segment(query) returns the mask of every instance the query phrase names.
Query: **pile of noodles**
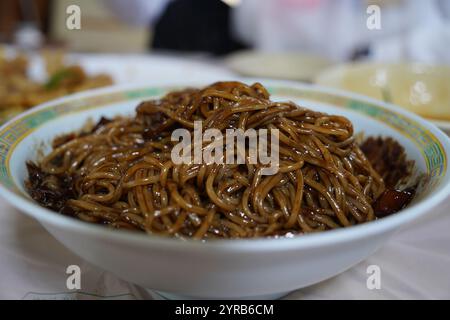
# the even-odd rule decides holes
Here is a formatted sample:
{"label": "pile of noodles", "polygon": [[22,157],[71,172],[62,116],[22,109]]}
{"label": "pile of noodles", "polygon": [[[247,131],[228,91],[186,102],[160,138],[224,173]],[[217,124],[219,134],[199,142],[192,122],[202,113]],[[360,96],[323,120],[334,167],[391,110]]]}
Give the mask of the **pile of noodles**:
{"label": "pile of noodles", "polygon": [[[375,220],[372,204],[385,190],[383,179],[373,168],[355,141],[352,123],[344,117],[329,115],[302,108],[291,102],[272,102],[265,88],[257,83],[250,86],[236,82],[222,82],[200,89],[192,89],[169,93],[163,99],[145,102],[138,106],[136,117],[101,121],[91,132],[55,140],[54,150],[37,165],[40,171],[40,187],[46,189],[48,198],[52,190],[68,197],[51,208],[89,222],[106,224],[115,228],[137,229],[152,234],[202,239],[219,238],[239,238],[269,236],[282,236],[333,229]],[[171,150],[177,142],[170,141],[173,129],[186,128],[192,132],[194,120],[203,120],[203,129],[216,128],[223,132],[227,129],[279,129],[280,168],[277,174],[266,176],[260,174],[263,166],[248,163],[239,165],[197,164],[174,165],[171,159]],[[45,206],[45,199],[33,187],[37,187],[30,175],[29,189],[32,196]]]}

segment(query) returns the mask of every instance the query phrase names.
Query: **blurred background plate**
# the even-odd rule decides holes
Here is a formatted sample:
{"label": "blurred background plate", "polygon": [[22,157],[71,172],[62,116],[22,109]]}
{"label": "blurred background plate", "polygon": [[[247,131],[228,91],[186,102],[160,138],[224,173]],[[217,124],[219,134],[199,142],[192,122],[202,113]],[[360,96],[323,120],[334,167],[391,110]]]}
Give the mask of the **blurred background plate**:
{"label": "blurred background plate", "polygon": [[[115,84],[160,84],[165,82],[183,79],[190,79],[194,81],[215,82],[215,81],[231,79],[236,75],[225,66],[215,63],[213,59],[201,54],[180,55],[176,54],[130,54],[126,55],[90,53],[86,54],[76,53],[67,53],[63,50],[40,50],[25,54],[27,62],[23,65],[12,67],[12,64],[18,65],[18,61],[12,60],[20,53],[12,47],[0,47],[6,60],[3,60],[3,68],[0,74],[6,77],[0,80],[0,97],[4,103],[0,105],[0,123],[4,122],[21,112],[37,104],[79,91]],[[79,66],[86,75],[87,79],[72,91],[58,88],[46,89],[52,79],[67,74],[66,68],[71,66]],[[25,74],[20,73],[23,67],[27,68]],[[63,81],[62,77],[59,82]]]}
{"label": "blurred background plate", "polygon": [[165,81],[185,79],[190,79],[194,81],[215,81],[232,78],[235,75],[225,67],[219,65],[211,60],[200,55],[184,55],[183,57],[176,55],[164,55],[160,54],[144,55],[137,54],[133,55],[103,54],[72,54],[67,56],[69,63],[74,63],[79,64],[85,68],[89,74],[106,73],[111,75],[116,84],[145,83],[160,83]]}
{"label": "blurred background plate", "polygon": [[401,106],[426,118],[448,132],[450,128],[450,66],[438,65],[433,66],[422,64],[390,64],[368,63],[353,63],[334,67],[326,70],[316,77],[315,83],[322,85],[334,87],[358,93]]}
{"label": "blurred background plate", "polygon": [[324,58],[314,55],[303,53],[268,53],[252,51],[242,51],[231,55],[227,58],[225,64],[232,70],[242,75],[247,76],[258,77],[304,81],[309,82],[322,71],[331,65],[330,61]]}
{"label": "blurred background plate", "polygon": [[[64,63],[71,65],[77,64],[85,69],[87,73],[92,75],[102,73],[108,73],[113,79],[115,84],[123,84],[142,83],[154,81],[158,83],[167,80],[177,80],[187,78],[200,81],[206,80],[229,79],[236,75],[225,66],[218,64],[216,60],[203,54],[186,54],[164,53],[140,54],[129,54],[125,55],[118,53],[69,53],[65,54],[64,50],[54,50],[53,54],[60,52],[64,57]],[[29,76],[36,81],[45,81],[48,76],[46,73],[45,63],[42,55],[46,53],[45,52],[36,52],[27,54],[29,61]],[[19,53],[13,46],[3,45],[1,47],[7,57],[13,57]]]}

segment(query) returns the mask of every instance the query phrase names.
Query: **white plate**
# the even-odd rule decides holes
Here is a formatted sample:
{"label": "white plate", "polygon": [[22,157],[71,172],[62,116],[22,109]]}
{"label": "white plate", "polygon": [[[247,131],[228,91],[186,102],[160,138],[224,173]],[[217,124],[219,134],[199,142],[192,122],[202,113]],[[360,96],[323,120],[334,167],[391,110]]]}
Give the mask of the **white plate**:
{"label": "white plate", "polygon": [[147,55],[77,54],[70,54],[67,61],[78,63],[84,67],[88,72],[93,74],[102,72],[110,74],[117,84],[123,84],[144,83],[153,84],[168,81],[179,81],[182,79],[188,79],[192,81],[216,81],[219,79],[229,79],[234,78],[235,74],[206,57],[203,59],[197,57],[185,58],[177,56],[151,54]]}
{"label": "white plate", "polygon": [[265,53],[253,51],[242,51],[234,54],[228,57],[225,63],[234,71],[245,76],[271,78],[290,80],[310,81],[319,73],[331,65],[331,62],[324,58],[319,57],[315,55],[310,55],[302,53]]}

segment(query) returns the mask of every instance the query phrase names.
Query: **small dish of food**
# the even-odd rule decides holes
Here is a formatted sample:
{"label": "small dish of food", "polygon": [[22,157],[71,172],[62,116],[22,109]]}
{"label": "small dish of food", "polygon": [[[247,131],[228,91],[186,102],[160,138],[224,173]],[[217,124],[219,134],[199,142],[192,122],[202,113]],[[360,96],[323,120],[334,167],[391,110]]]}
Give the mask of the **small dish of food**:
{"label": "small dish of food", "polygon": [[18,52],[11,53],[0,48],[0,123],[3,123],[23,111],[47,101],[78,92],[91,89],[109,86],[113,84],[112,77],[106,74],[89,75],[82,66],[75,64],[66,64],[64,61],[64,55],[58,51],[45,51],[41,56],[42,60],[45,61],[45,72],[41,72],[37,78],[44,78],[42,79],[35,79],[32,71],[33,69],[32,63],[37,63],[36,57]]}
{"label": "small dish of food", "polygon": [[170,297],[207,298],[274,298],[337,275],[371,255],[397,230],[410,222],[432,214],[431,209],[450,196],[449,139],[434,126],[421,118],[400,108],[353,94],[289,82],[247,79],[242,82],[192,83],[155,86],[114,87],[78,94],[47,103],[13,119],[0,129],[0,157],[2,164],[0,175],[0,194],[10,203],[36,219],[60,242],[86,260],[127,280]]}
{"label": "small dish of food", "polygon": [[397,105],[416,113],[434,123],[443,130],[450,132],[450,67],[445,66],[418,64],[353,63],[355,64],[341,65],[327,69],[317,76],[315,82],[320,85],[334,87],[366,95],[373,98]]}

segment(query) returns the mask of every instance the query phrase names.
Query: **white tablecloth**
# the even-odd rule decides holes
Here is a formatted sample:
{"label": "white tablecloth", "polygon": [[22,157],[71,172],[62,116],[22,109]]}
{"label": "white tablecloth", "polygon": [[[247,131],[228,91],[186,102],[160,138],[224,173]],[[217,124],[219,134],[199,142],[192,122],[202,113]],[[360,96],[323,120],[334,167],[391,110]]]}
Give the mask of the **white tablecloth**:
{"label": "white tablecloth", "polygon": [[[120,279],[89,264],[67,250],[44,229],[39,223],[19,212],[1,199],[0,204],[0,299],[101,299],[105,298],[126,299],[154,299],[159,297]],[[439,208],[440,213],[431,219],[408,226],[391,239],[384,247],[371,257],[353,268],[334,278],[313,286],[299,290],[286,297],[288,299],[424,299],[450,298],[450,199]],[[80,292],[69,291],[66,286],[67,275],[66,268],[70,265],[79,265],[82,271],[82,284]],[[381,290],[368,290],[366,284],[368,274],[366,273],[368,265],[378,265],[381,270]]]}

